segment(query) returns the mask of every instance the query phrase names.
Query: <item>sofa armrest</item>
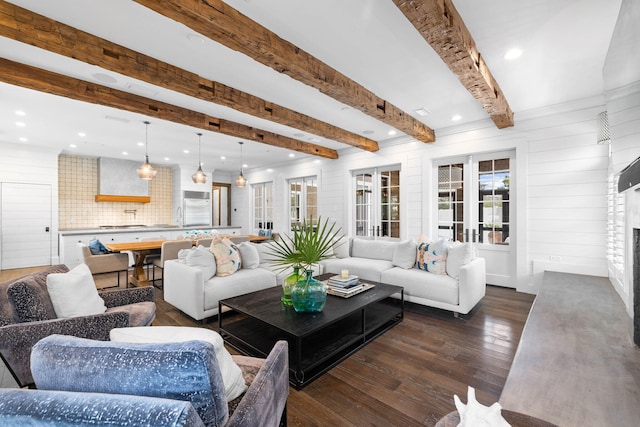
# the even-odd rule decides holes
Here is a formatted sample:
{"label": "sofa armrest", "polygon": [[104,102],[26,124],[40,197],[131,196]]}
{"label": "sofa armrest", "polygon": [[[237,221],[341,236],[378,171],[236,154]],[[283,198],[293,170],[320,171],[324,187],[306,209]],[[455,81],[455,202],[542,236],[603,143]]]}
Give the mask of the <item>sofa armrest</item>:
{"label": "sofa armrest", "polygon": [[112,328],[129,327],[129,314],[125,312],[111,312],[102,314],[33,322],[17,323],[0,327],[0,345],[3,355],[23,384],[27,385],[33,382],[30,370],[30,358],[31,348],[42,338],[55,334],[68,335],[105,341],[109,340],[109,334]]}
{"label": "sofa armrest", "polygon": [[176,260],[166,260],[163,272],[163,284],[164,300],[187,314],[198,321],[203,318],[204,284],[203,274],[201,270],[179,262]]}
{"label": "sofa armrest", "polygon": [[486,266],[484,258],[476,258],[462,267],[461,266],[459,280],[459,313],[466,314],[485,296],[486,290]]}
{"label": "sofa armrest", "polygon": [[229,420],[226,426],[241,427],[264,426],[279,426],[282,416],[286,417],[286,403],[289,392],[289,374],[288,345],[287,341],[282,340],[277,342],[269,354],[238,406]]}
{"label": "sofa armrest", "polygon": [[124,289],[120,289],[108,290],[100,292],[100,295],[105,302],[106,308],[110,308],[148,301],[153,303],[154,299],[154,290],[153,286],[146,286],[144,287],[140,287]]}

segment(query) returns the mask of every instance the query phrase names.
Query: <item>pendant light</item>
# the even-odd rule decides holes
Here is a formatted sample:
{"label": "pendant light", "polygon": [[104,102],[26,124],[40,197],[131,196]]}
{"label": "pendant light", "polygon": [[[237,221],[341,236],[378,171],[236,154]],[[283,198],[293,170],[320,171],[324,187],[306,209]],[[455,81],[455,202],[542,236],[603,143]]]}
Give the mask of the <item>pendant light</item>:
{"label": "pendant light", "polygon": [[243,162],[242,147],[244,143],[241,141],[237,143],[239,143],[241,148],[241,164],[240,173],[238,177],[236,178],[235,182],[236,186],[240,188],[245,187],[245,186],[247,182],[246,178],[243,175],[243,171],[242,164]]}
{"label": "pendant light", "polygon": [[201,139],[202,133],[197,133],[199,142],[199,146],[198,167],[197,171],[192,175],[192,179],[194,183],[199,184],[205,184],[207,180],[207,176],[203,171],[201,165],[202,165],[201,160]]}
{"label": "pendant light", "polygon": [[152,180],[156,176],[157,172],[149,163],[148,154],[148,125],[151,123],[148,121],[144,121],[145,126],[145,163],[140,166],[137,170],[137,173],[140,178],[146,180]]}

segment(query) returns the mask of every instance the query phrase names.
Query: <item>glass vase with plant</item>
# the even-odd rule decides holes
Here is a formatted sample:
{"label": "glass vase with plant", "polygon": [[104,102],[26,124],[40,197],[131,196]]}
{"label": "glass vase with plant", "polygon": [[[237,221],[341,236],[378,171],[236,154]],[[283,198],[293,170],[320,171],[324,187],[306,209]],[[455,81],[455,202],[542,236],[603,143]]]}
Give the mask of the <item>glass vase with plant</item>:
{"label": "glass vase with plant", "polygon": [[[317,312],[322,311],[326,298],[326,290],[324,284],[313,278],[313,266],[317,264],[322,260],[332,256],[332,250],[344,236],[341,232],[341,228],[330,222],[319,217],[317,223],[312,218],[293,228],[292,236],[283,234],[281,240],[271,242],[271,252],[274,264],[279,265],[282,270],[297,267],[299,278],[291,290],[291,299],[295,310],[299,312]],[[287,290],[283,286],[283,301],[284,305]]]}

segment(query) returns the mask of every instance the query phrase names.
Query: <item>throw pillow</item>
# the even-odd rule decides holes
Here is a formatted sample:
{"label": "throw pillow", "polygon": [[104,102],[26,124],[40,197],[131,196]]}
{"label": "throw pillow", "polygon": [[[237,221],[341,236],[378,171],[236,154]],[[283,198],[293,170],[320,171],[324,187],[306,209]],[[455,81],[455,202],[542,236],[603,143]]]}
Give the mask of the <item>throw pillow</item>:
{"label": "throw pillow", "polygon": [[457,279],[459,276],[461,267],[470,262],[474,257],[473,248],[470,243],[453,242],[449,244],[447,249],[446,270],[447,274],[453,278]]}
{"label": "throw pillow", "polygon": [[216,235],[212,241],[210,248],[210,251],[214,254],[216,265],[216,275],[221,277],[233,274],[241,268],[241,258],[236,246],[227,238],[223,239]]}
{"label": "throw pillow", "polygon": [[49,274],[47,277],[47,288],[56,314],[58,318],[62,318],[91,315],[104,313],[106,309],[104,301],[99,295],[91,272],[86,264],[81,264],[76,267],[67,273],[55,274]]}
{"label": "throw pillow", "polygon": [[203,246],[198,246],[190,249],[185,258],[185,264],[202,270],[204,281],[208,280],[216,274],[216,262],[214,256],[209,250],[209,249]]}
{"label": "throw pillow", "polygon": [[350,256],[350,252],[352,241],[352,239],[348,239],[347,237],[343,237],[343,238],[339,240],[334,244],[333,248],[333,252],[336,258],[347,258]]}
{"label": "throw pillow", "polygon": [[260,257],[258,252],[257,245],[249,242],[242,242],[237,246],[240,253],[242,268],[249,269],[253,269],[257,268],[260,262]]}
{"label": "throw pillow", "polygon": [[247,388],[240,368],[233,360],[230,354],[226,349],[222,337],[214,331],[205,328],[187,327],[155,326],[153,327],[137,327],[117,328],[110,330],[110,340],[116,342],[139,343],[159,343],[180,342],[196,340],[206,341],[213,345],[225,388],[225,396],[228,402],[241,395]]}
{"label": "throw pillow", "polygon": [[419,269],[442,275],[446,274],[446,257],[447,241],[443,239],[435,242],[423,242],[417,245],[417,259],[416,267]]}
{"label": "throw pillow", "polygon": [[398,243],[394,252],[392,261],[393,265],[405,269],[409,269],[413,267],[415,263],[416,255],[416,250],[417,246],[415,241],[408,240]]}

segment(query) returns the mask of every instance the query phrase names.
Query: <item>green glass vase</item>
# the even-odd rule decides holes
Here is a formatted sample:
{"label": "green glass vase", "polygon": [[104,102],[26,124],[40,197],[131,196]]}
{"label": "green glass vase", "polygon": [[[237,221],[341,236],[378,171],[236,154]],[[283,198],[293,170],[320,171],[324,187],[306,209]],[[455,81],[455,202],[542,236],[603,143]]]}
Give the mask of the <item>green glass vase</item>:
{"label": "green glass vase", "polygon": [[292,295],[293,306],[296,312],[320,312],[323,310],[326,300],[326,289],[324,283],[314,278],[313,277],[313,270],[305,270],[305,274],[293,287],[291,296]]}
{"label": "green glass vase", "polygon": [[282,294],[281,301],[283,305],[289,307],[293,305],[292,296],[292,289],[297,282],[305,276],[300,275],[300,267],[296,266],[293,269],[293,273],[284,279],[282,290]]}

